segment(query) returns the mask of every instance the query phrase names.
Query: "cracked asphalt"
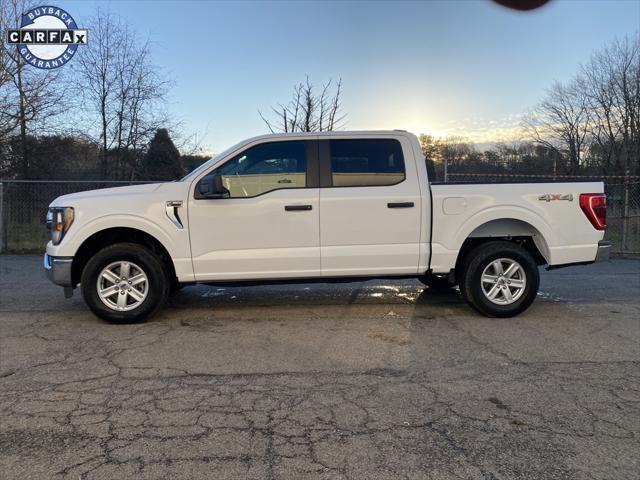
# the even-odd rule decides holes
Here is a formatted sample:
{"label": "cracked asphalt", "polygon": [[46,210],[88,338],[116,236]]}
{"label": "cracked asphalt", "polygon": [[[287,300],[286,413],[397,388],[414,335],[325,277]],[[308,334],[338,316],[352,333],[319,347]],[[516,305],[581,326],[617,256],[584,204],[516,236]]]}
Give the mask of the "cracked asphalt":
{"label": "cracked asphalt", "polygon": [[640,472],[640,261],[625,260],[542,273],[540,297],[528,311],[514,319],[489,319],[473,313],[456,293],[435,294],[414,281],[374,281],[339,285],[325,284],[222,288],[198,286],[183,289],[165,310],[146,324],[117,326],[101,322],[86,309],[78,293],[69,301],[42,276],[40,256],[1,256],[0,261],[0,476],[4,479],[200,479],[639,479]]}

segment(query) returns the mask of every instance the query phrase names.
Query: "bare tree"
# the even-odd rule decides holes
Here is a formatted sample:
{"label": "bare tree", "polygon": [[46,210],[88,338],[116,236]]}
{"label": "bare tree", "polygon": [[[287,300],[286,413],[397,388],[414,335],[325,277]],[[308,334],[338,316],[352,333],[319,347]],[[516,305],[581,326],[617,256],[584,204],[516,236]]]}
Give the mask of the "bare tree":
{"label": "bare tree", "polygon": [[602,168],[614,167],[619,171],[627,171],[632,165],[633,160],[638,158],[640,141],[640,35],[615,41],[593,55],[588,63],[581,68],[580,77],[581,87],[585,91],[590,104],[590,113],[592,117],[592,135],[602,155]]}
{"label": "bare tree", "polygon": [[[3,40],[0,44],[0,138],[4,139],[17,128],[17,116],[13,114],[15,93],[13,89],[12,80],[15,74],[16,66],[9,46]],[[0,4],[0,31],[3,32],[10,28],[15,28],[14,21],[14,9],[10,3],[2,1]]]}
{"label": "bare tree", "polygon": [[606,171],[613,166],[614,162],[618,161],[620,157],[620,144],[617,140],[621,131],[621,126],[619,122],[618,107],[611,73],[613,69],[612,59],[601,52],[597,52],[586,65],[582,66],[578,81],[582,90],[585,91],[589,105],[589,114],[592,118],[590,135],[601,152],[600,167]]}
{"label": "bare tree", "polygon": [[536,142],[557,152],[566,162],[566,173],[575,173],[580,168],[585,150],[590,138],[589,133],[591,129],[589,113],[589,105],[587,97],[580,87],[578,81],[575,80],[566,85],[556,81],[548,91],[546,97],[529,117],[525,120],[525,124]]}
{"label": "bare tree", "polygon": [[[35,125],[39,125],[38,131],[42,132],[44,127],[51,122],[52,118],[65,110],[63,104],[65,89],[64,84],[61,80],[61,72],[57,70],[41,70],[28,65],[15,47],[5,45],[3,40],[0,53],[0,140],[4,140],[18,131],[20,151],[17,156],[17,171],[24,178],[28,177],[30,164],[27,137]],[[8,0],[0,3],[0,31],[5,32],[7,28],[14,28],[19,23],[21,16],[29,7],[24,0]]]}
{"label": "bare tree", "polygon": [[612,43],[604,53],[609,56],[613,64],[610,73],[618,121],[624,158],[623,163],[625,171],[628,171],[634,161],[636,169],[640,166],[640,39],[638,33],[633,39],[628,37],[623,40]]}
{"label": "bare tree", "polygon": [[318,94],[307,76],[305,82],[295,85],[292,97],[288,104],[279,104],[271,109],[275,119],[268,120],[259,109],[258,113],[271,132],[298,132],[331,131],[341,128],[346,117],[342,112],[341,98],[342,90],[342,79],[335,82],[331,79],[321,87]]}
{"label": "bare tree", "polygon": [[[140,159],[137,153],[146,145],[157,129],[164,125],[167,119],[164,109],[165,98],[171,83],[159,76],[157,68],[150,63],[150,42],[141,42],[122,20],[104,11],[99,11],[90,23],[92,34],[91,43],[77,64],[80,80],[84,94],[83,102],[85,110],[97,116],[96,136],[102,147],[101,172],[102,177],[131,178]],[[108,164],[113,158],[113,165]]]}
{"label": "bare tree", "polygon": [[431,135],[423,134],[419,134],[419,140],[421,148],[426,160],[434,163],[442,163],[442,150],[444,145],[444,141]]}
{"label": "bare tree", "polygon": [[581,67],[577,76],[567,84],[555,83],[545,98],[531,114],[525,122],[531,135],[537,143],[553,150],[567,165],[566,173],[575,173],[579,168],[588,167],[610,174],[614,172],[620,174],[640,172],[640,35],[636,34],[613,42],[591,56],[591,60]]}

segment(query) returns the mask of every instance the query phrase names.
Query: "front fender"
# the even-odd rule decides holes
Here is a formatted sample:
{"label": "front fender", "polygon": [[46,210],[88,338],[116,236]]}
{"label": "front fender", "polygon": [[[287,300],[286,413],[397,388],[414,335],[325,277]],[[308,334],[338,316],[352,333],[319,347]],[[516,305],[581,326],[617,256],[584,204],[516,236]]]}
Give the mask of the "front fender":
{"label": "front fender", "polygon": [[[148,218],[132,214],[114,214],[95,218],[80,225],[73,225],[60,244],[54,246],[50,241],[47,246],[47,255],[59,257],[73,257],[84,242],[94,234],[113,228],[129,228],[141,231],[155,238],[166,250],[172,259],[179,281],[193,281],[193,274],[188,233],[186,228],[180,230],[168,221],[166,226],[162,227]],[[170,227],[173,231],[167,232]]]}

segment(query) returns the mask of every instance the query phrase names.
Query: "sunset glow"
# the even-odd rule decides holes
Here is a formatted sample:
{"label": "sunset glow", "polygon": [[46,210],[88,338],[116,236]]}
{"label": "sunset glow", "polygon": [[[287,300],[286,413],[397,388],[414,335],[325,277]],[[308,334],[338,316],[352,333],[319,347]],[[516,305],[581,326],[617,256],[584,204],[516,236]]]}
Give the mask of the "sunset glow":
{"label": "sunset glow", "polygon": [[[414,2],[341,2],[165,2],[162,8],[153,8],[145,1],[111,2],[108,7],[123,18],[135,19],[140,38],[149,38],[154,45],[154,62],[176,78],[170,106],[187,131],[198,132],[205,150],[219,151],[243,138],[269,131],[257,113],[288,99],[293,85],[308,77],[318,86],[329,79],[343,78],[344,128],[352,130],[401,129],[440,137],[457,136],[479,143],[523,140],[522,119],[542,98],[554,80],[568,81],[591,54],[607,42],[638,30],[640,2],[620,0],[578,1],[552,1],[534,12],[517,12],[488,1],[460,2],[438,1]],[[100,2],[70,2],[80,21],[91,14]],[[189,14],[189,23],[175,23],[180,11]]]}

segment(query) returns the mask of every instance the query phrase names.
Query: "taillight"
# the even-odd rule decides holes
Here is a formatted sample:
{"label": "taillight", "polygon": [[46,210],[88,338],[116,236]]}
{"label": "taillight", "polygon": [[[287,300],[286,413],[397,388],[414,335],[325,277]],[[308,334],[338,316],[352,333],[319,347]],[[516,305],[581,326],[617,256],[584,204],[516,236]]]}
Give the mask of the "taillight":
{"label": "taillight", "polygon": [[606,195],[603,193],[584,193],[580,195],[580,206],[582,210],[595,229],[600,230],[604,230],[606,226]]}

